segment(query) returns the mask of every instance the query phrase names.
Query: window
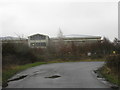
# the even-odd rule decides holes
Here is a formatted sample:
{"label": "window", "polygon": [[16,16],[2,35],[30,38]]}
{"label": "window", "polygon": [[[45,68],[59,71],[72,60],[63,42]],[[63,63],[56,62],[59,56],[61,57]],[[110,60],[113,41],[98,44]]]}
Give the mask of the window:
{"label": "window", "polygon": [[40,44],[42,45],[40,46],[46,46],[46,43],[44,42]]}
{"label": "window", "polygon": [[42,46],[46,46],[46,43],[44,42],[40,42],[42,43],[31,43],[32,48],[33,47],[38,46],[36,47]]}
{"label": "window", "polygon": [[41,39],[45,39],[46,37],[45,36],[41,36]]}
{"label": "window", "polygon": [[31,35],[30,40],[42,40],[46,39],[46,36],[41,35],[35,35],[37,36],[32,36]]}
{"label": "window", "polygon": [[30,37],[30,40],[33,40],[33,37]]}

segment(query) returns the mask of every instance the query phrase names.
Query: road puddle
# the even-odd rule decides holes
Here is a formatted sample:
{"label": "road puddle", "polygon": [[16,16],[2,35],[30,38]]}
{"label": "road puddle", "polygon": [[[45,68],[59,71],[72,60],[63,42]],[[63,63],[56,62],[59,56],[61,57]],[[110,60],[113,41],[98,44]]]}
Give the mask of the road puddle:
{"label": "road puddle", "polygon": [[44,78],[49,78],[53,79],[61,77],[60,75],[54,75],[52,76],[46,77]]}

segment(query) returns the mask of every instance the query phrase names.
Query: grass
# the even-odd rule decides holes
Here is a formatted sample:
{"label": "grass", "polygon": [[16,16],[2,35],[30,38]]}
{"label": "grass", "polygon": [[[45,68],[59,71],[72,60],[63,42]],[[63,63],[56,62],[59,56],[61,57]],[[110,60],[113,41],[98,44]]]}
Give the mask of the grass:
{"label": "grass", "polygon": [[87,62],[96,61],[104,61],[104,59],[84,59],[86,60],[82,59],[84,60],[76,60],[78,61],[69,60],[65,61],[61,60],[57,60],[44,62],[38,62],[30,64],[22,65],[12,65],[7,68],[8,69],[3,70],[2,75],[2,81],[3,87],[7,86],[7,80],[17,73],[24,70],[29,68],[32,67],[44,64],[57,63],[71,62],[78,62],[83,61]]}
{"label": "grass", "polygon": [[57,59],[59,60],[48,61],[48,63],[58,63],[71,62],[86,62],[99,61],[105,61],[105,59],[88,59],[76,60],[75,61],[71,60],[63,60]]}
{"label": "grass", "polygon": [[8,68],[10,69],[4,70],[3,69],[2,76],[2,81],[3,87],[6,86],[7,80],[17,73],[21,71],[29,68],[32,67],[44,64],[46,64],[46,62],[37,62],[35,63],[23,65],[19,66],[21,65],[15,65]]}
{"label": "grass", "polygon": [[118,74],[113,73],[113,71],[109,68],[107,66],[103,66],[100,70],[100,72],[104,78],[107,78],[105,79],[112,83],[117,85],[120,86],[120,81],[118,80],[119,78],[118,79]]}

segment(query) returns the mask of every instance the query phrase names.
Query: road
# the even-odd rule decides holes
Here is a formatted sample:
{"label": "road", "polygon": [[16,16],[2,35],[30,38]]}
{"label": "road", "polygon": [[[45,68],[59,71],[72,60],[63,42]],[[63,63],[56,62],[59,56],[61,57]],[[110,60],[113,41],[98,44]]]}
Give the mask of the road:
{"label": "road", "polygon": [[[96,78],[92,72],[96,69],[100,67],[105,63],[103,62],[70,62],[66,63],[58,63],[42,65],[31,68],[19,73],[12,77],[10,82],[8,84],[7,88],[109,88],[108,86],[101,82]],[[22,76],[22,75],[26,77],[23,78],[18,80],[12,81],[12,79],[18,78]],[[52,79],[52,75],[54,78],[54,75],[56,75],[54,79],[53,77]]]}

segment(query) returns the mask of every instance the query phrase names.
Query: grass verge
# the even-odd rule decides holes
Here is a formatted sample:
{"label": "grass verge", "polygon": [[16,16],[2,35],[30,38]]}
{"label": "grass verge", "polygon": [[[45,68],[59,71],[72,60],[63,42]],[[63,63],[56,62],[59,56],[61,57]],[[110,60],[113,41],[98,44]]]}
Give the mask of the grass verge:
{"label": "grass verge", "polygon": [[120,82],[118,76],[120,75],[113,73],[113,71],[111,69],[106,66],[103,66],[100,70],[100,72],[105,79],[111,83],[115,84],[119,86],[120,86]]}
{"label": "grass verge", "polygon": [[35,63],[23,65],[13,65],[9,67],[10,68],[5,70],[5,72],[3,69],[2,76],[2,85],[3,87],[7,86],[7,80],[17,73],[21,71],[29,68],[32,67],[44,64],[46,64],[46,62],[37,62]]}
{"label": "grass verge", "polygon": [[97,62],[101,61],[105,61],[105,59],[87,59],[75,60],[76,61],[72,60],[63,60],[60,59],[56,60],[49,61],[46,63],[58,63],[71,62],[88,62],[99,61]]}

